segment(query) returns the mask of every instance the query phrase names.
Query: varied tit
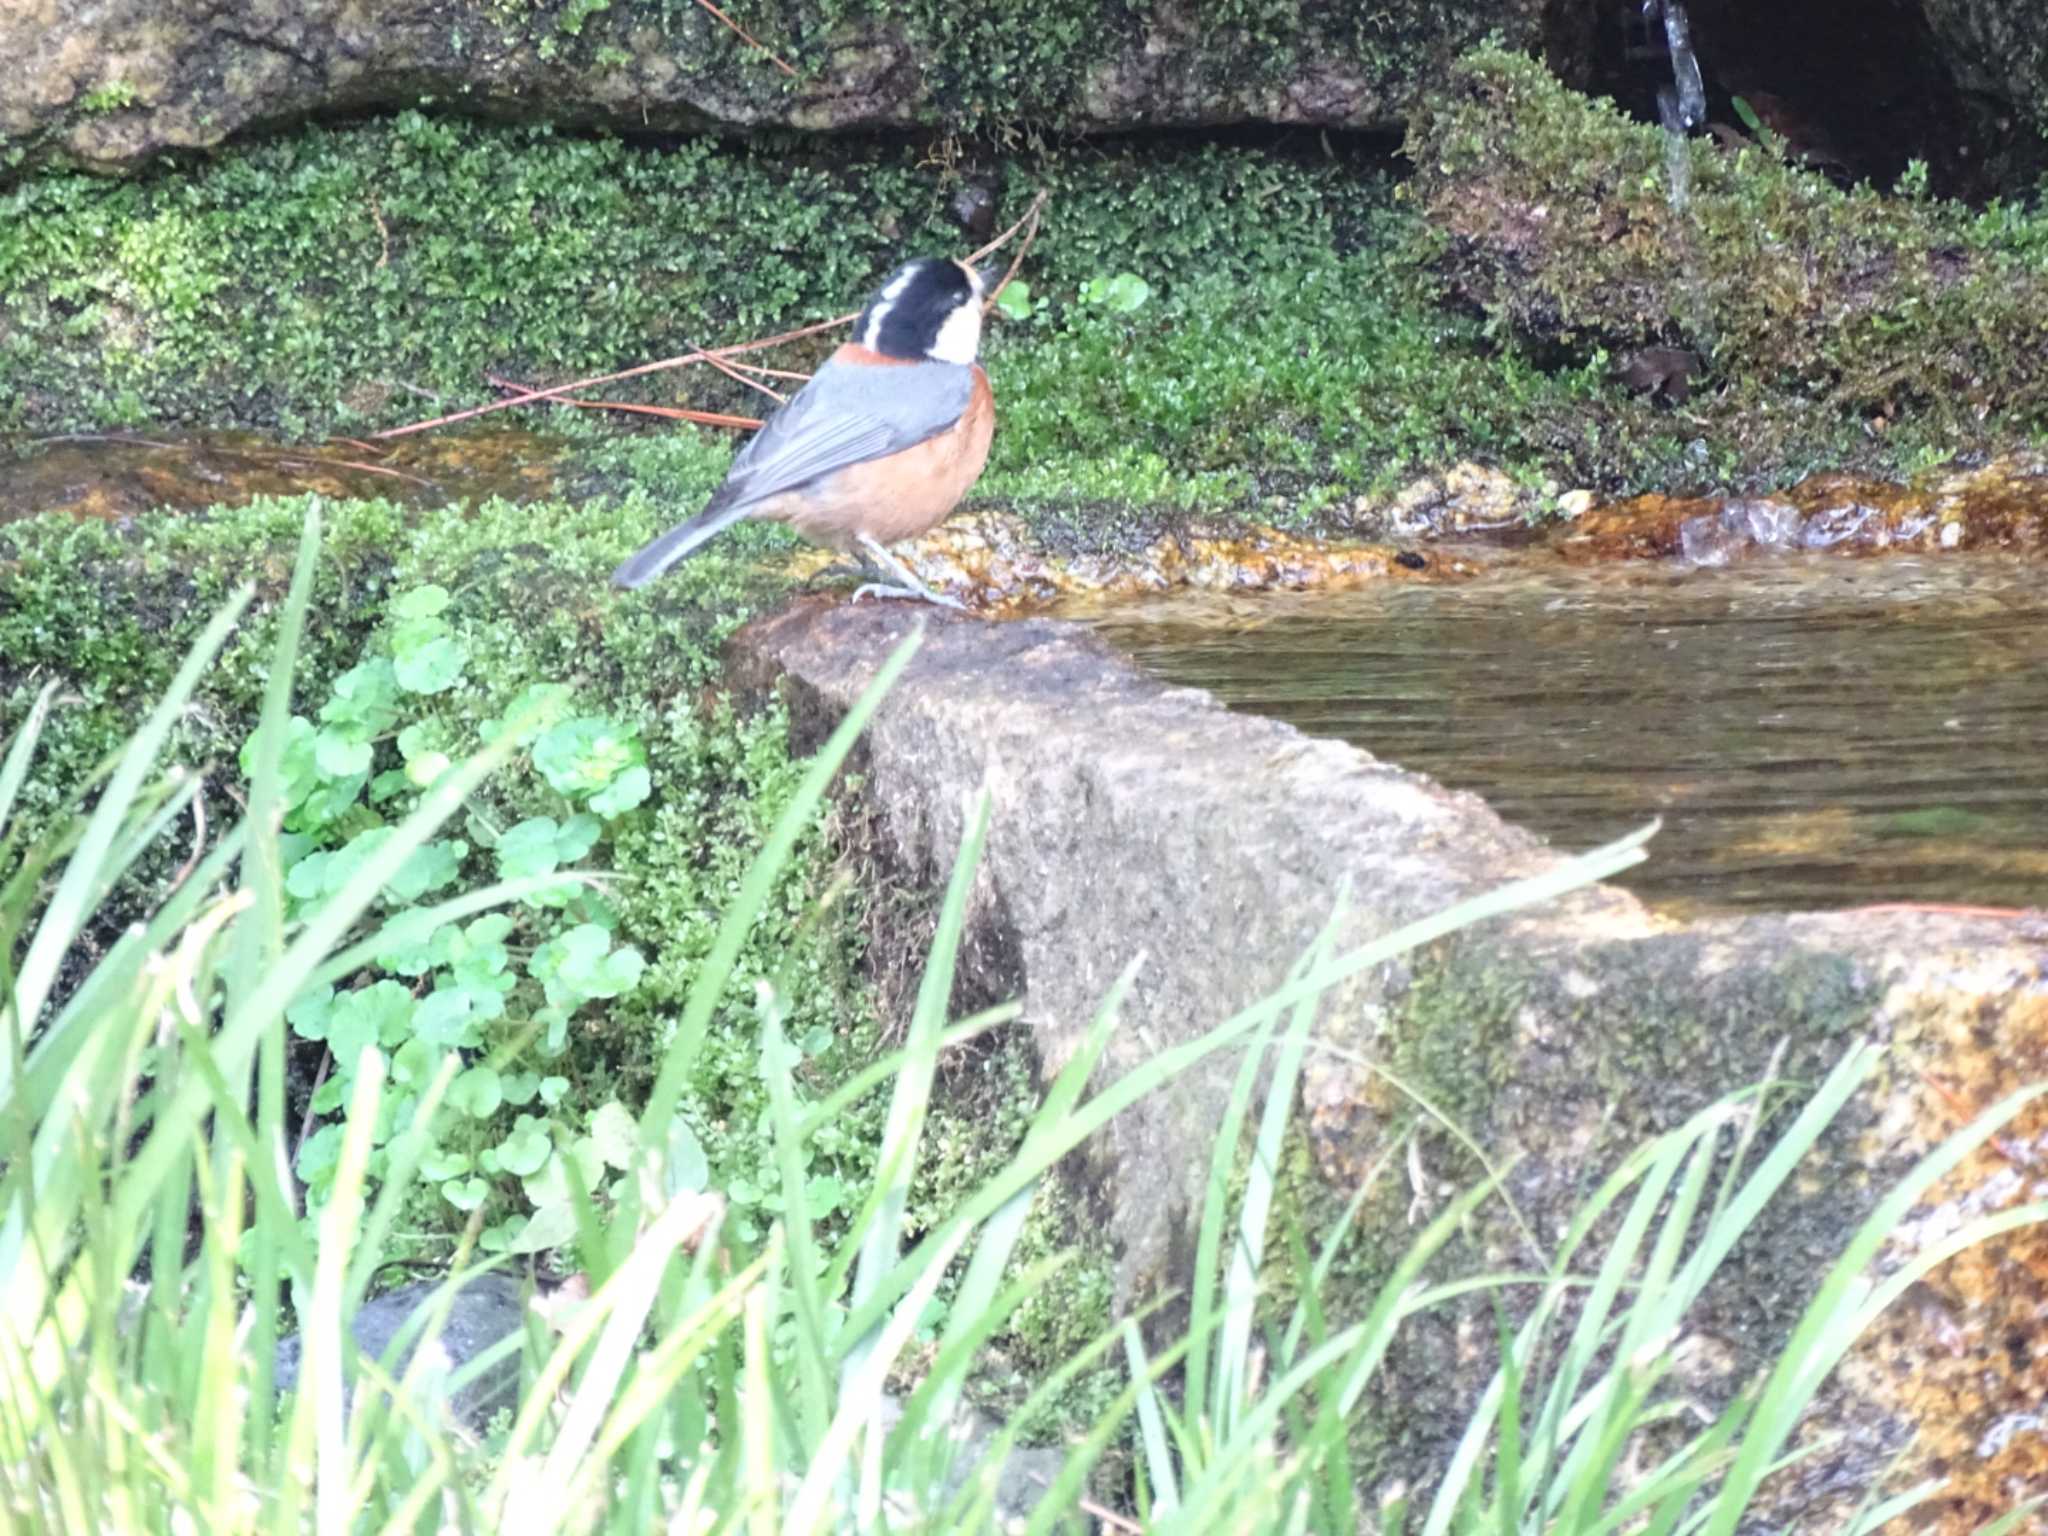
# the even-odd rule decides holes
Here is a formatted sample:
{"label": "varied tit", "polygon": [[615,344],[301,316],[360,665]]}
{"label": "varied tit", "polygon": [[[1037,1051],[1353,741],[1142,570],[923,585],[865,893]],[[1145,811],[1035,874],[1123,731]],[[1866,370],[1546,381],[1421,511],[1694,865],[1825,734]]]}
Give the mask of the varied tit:
{"label": "varied tit", "polygon": [[626,589],[644,585],[741,518],[786,522],[809,539],[883,568],[898,585],[866,585],[857,593],[912,597],[959,606],[931,592],[883,546],[923,534],[948,516],[980,475],[988,455],[994,423],[993,399],[986,375],[976,361],[982,326],[982,278],[959,261],[921,257],[894,271],[857,319],[851,340],[844,344],[738,453],[723,484],[695,517],[665,532],[619,566],[612,580]]}

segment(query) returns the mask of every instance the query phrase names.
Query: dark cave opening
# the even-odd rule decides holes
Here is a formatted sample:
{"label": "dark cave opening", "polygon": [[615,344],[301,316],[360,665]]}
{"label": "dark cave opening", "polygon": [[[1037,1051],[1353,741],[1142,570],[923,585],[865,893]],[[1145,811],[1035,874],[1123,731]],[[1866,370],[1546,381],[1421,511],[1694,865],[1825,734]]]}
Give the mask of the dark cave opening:
{"label": "dark cave opening", "polygon": [[[2043,163],[2042,146],[2009,118],[1972,99],[1952,80],[1940,43],[1914,0],[1683,0],[1706,93],[1708,130],[1733,143],[1736,133],[1754,139],[1737,97],[1791,155],[1845,185],[1865,181],[1888,190],[1915,159],[1926,162],[1930,191],[1972,201],[2029,190]],[[1662,17],[1639,0],[1560,0],[1552,9],[1553,62],[1573,83],[1614,100],[1645,121],[1658,121],[1657,89],[1673,80]]]}

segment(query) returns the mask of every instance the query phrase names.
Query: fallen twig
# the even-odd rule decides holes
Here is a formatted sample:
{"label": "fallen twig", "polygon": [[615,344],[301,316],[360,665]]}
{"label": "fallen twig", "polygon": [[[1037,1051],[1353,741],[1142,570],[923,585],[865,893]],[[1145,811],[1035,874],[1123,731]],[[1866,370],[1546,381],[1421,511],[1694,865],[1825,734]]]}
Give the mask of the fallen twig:
{"label": "fallen twig", "polygon": [[188,858],[174,874],[170,882],[170,890],[175,891],[194,872],[204,852],[206,842],[205,781],[203,774],[191,802],[192,818],[194,825],[192,844]]}
{"label": "fallen twig", "polygon": [[724,11],[710,0],[696,0],[701,7],[747,43],[757,49],[788,77],[795,78],[797,71],[741,27]]}
{"label": "fallen twig", "polygon": [[[490,413],[543,400],[556,400],[594,387],[706,362],[719,365],[733,358],[844,327],[859,316],[855,311],[760,339],[709,349],[695,349],[672,357],[605,374],[575,380],[541,389],[525,390],[511,396],[421,421],[372,433],[373,440],[388,440],[456,423]],[[984,259],[1013,238],[1027,223],[1031,225],[1031,238],[1035,238],[1038,217],[1049,195],[1040,190],[1022,218],[1004,232],[966,258],[970,265]],[[991,305],[1022,259],[1022,249],[1003,280],[987,301]]]}
{"label": "fallen twig", "polygon": [[[315,457],[311,458],[279,458],[272,461],[280,469],[302,469],[319,467],[342,468],[393,478],[438,490],[438,484],[429,479],[383,466],[359,461]],[[264,461],[258,455],[249,455],[260,462]]]}
{"label": "fallen twig", "polygon": [[[700,349],[687,353],[611,373],[586,378],[531,391],[420,422],[383,430],[372,435],[379,440],[399,437],[540,400],[556,399],[580,390],[707,361],[710,354]],[[715,349],[721,357],[751,352],[832,330],[851,323],[859,312],[853,312],[755,341]]]}
{"label": "fallen twig", "polygon": [[714,353],[707,353],[706,358],[714,368],[732,380],[761,393],[781,404],[786,403],[787,397],[767,384],[746,376],[736,366],[725,361]]}
{"label": "fallen twig", "polygon": [[1048,193],[1042,189],[1036,195],[1023,216],[1007,230],[968,259],[971,266],[998,248],[1028,223],[1030,227],[1002,279],[984,299],[983,308],[984,315],[992,311],[1001,293],[1018,271],[1038,232],[1040,212],[1048,199]]}
{"label": "fallen twig", "polygon": [[[615,402],[569,398],[558,398],[553,403],[581,408],[645,414],[702,425],[750,430],[757,429],[763,424],[762,419],[690,408],[660,406],[633,402]],[[524,391],[527,386],[489,374],[487,380],[494,386],[505,390]]]}

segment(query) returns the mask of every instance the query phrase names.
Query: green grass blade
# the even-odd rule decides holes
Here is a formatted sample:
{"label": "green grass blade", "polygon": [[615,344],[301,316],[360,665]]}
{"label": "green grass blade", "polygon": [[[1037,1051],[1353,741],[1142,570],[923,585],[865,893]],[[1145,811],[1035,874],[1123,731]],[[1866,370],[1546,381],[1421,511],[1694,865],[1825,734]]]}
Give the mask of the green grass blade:
{"label": "green grass blade", "polygon": [[[1216,1302],[1224,1248],[1230,1232],[1228,1193],[1259,1071],[1276,1026],[1270,1022],[1247,1042],[1212,1148],[1189,1295],[1191,1324],[1205,1333],[1212,1318],[1220,1325],[1222,1313]],[[1223,1376],[1220,1371],[1212,1389],[1210,1350],[1191,1350],[1186,1361],[1184,1398],[1194,1412],[1206,1406],[1211,1425],[1222,1425],[1225,1411]]]}
{"label": "green grass blade", "polygon": [[[991,798],[985,789],[969,814],[926,962],[906,1039],[906,1057],[897,1077],[877,1159],[874,1188],[850,1229],[849,1248],[859,1248],[850,1301],[857,1308],[875,1294],[900,1253],[902,1227],[938,1062],[938,1043],[952,993],[958,954],[990,817]],[[845,1352],[841,1366],[842,1384],[862,1368],[867,1346],[858,1342]]]}
{"label": "green grass blade", "polygon": [[[15,973],[12,1013],[25,1033],[40,1012],[65,958],[96,904],[96,894],[108,881],[109,856],[171,730],[248,605],[251,590],[243,588],[208,624],[159,702],[128,742],[46,907],[35,936]],[[13,1088],[13,1062],[0,1057],[0,1102],[4,1102]]]}
{"label": "green grass blade", "polygon": [[750,930],[767,904],[775,882],[810,825],[841,766],[894,683],[923,642],[922,625],[893,652],[811,762],[798,788],[724,911],[713,945],[700,966],[641,1120],[642,1145],[663,1146],[683,1088]]}
{"label": "green grass blade", "polygon": [[1135,1323],[1126,1320],[1123,1326],[1123,1336],[1131,1380],[1136,1389],[1136,1404],[1144,1466],[1153,1492],[1152,1518],[1159,1519],[1169,1517],[1179,1509],[1180,1501],[1173,1453],[1168,1446],[1157,1398],[1142,1341]]}
{"label": "green grass blade", "polygon": [[780,1225],[788,1256],[786,1280],[799,1337],[794,1352],[798,1378],[801,1445],[816,1448],[828,1431],[832,1410],[832,1391],[826,1368],[833,1341],[825,1318],[838,1287],[823,1275],[807,1194],[808,1171],[796,1133],[796,1116],[790,1070],[793,1054],[780,1025],[785,1010],[779,993],[763,982],[761,1072],[768,1091],[774,1150],[780,1175],[783,1213]]}
{"label": "green grass blade", "polygon": [[59,684],[53,679],[40,689],[25,716],[12,735],[4,764],[0,764],[0,833],[10,829],[14,804],[24,779]]}

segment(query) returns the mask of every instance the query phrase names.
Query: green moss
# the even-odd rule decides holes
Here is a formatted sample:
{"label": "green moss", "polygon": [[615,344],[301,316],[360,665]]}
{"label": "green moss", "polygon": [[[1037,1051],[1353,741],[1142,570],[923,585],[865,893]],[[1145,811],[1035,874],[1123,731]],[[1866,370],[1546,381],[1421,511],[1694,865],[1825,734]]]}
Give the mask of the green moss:
{"label": "green moss", "polygon": [[[873,150],[864,161],[697,141],[662,151],[408,114],[388,123],[306,131],[232,152],[189,177],[162,172],[128,183],[52,175],[0,196],[0,424],[43,430],[182,423],[358,433],[490,397],[484,375],[557,378],[604,371],[680,352],[703,338],[760,334],[846,308],[907,249],[956,249],[948,174],[906,150]],[[1680,451],[1671,436],[1602,427],[1629,404],[1592,369],[1550,374],[1426,302],[1402,253],[1415,221],[1382,171],[1347,154],[1156,147],[1067,150],[1002,161],[1003,205],[1016,210],[1041,185],[1054,196],[1029,272],[1041,305],[1028,323],[996,326],[987,351],[1003,420],[981,497],[1048,521],[1075,520],[1107,537],[1136,513],[1239,512],[1290,524],[1451,458],[1482,457],[1545,474],[1621,459],[1640,472]],[[633,380],[614,395],[751,410],[759,399],[694,369]],[[1125,315],[1078,302],[1084,283],[1123,270],[1145,278],[1152,298]],[[727,436],[664,430],[653,453],[709,462],[730,451]]]}
{"label": "green moss", "polygon": [[[1073,145],[1031,153],[972,147],[1013,213],[1040,186],[1053,196],[1030,266],[1032,317],[995,326],[987,350],[1002,421],[977,504],[1013,507],[1042,527],[1109,544],[1193,515],[1304,527],[1341,525],[1353,501],[1465,458],[1501,466],[1521,481],[1619,490],[1786,478],[1815,466],[1914,469],[1945,453],[2048,432],[2041,273],[2048,218],[2003,205],[1972,216],[1948,205],[1845,193],[1757,156],[1697,150],[1693,254],[1675,245],[1656,135],[1565,90],[1532,63],[1491,52],[1462,65],[1416,131],[1417,180],[1403,185],[1352,146]],[[0,192],[0,426],[39,431],[188,424],[359,433],[491,397],[485,375],[556,379],[602,372],[846,310],[906,251],[959,248],[947,211],[957,169],[901,144],[821,148],[781,135],[739,147],[701,139],[662,149],[407,113],[384,123],[308,129],[125,183],[53,174]],[[594,455],[610,486],[702,487],[731,450],[730,435],[661,427]],[[1610,374],[1625,345],[1678,335],[1711,351],[1709,383],[1678,411],[1629,396]],[[644,376],[600,394],[751,411],[760,399],[698,369]],[[1128,314],[1081,301],[1084,284],[1128,270],[1149,285],[1148,301]],[[1506,213],[1541,205],[1554,216],[1516,223]]]}
{"label": "green moss", "polygon": [[1936,443],[1948,452],[2048,430],[2048,215],[1997,203],[1980,213],[1954,203],[1888,196],[1865,184],[1846,192],[1755,147],[1735,154],[1704,138],[1684,146],[1692,193],[1683,212],[1673,206],[1662,133],[1568,90],[1535,61],[1492,49],[1467,58],[1411,130],[1408,152],[1418,166],[1416,190],[1434,225],[1433,260],[1452,295],[1483,308],[1495,333],[1529,357],[1583,367],[1647,342],[1687,344],[1707,358],[1708,378],[1676,416],[1705,443],[1711,469],[1750,479],[1820,464],[1893,467]]}

